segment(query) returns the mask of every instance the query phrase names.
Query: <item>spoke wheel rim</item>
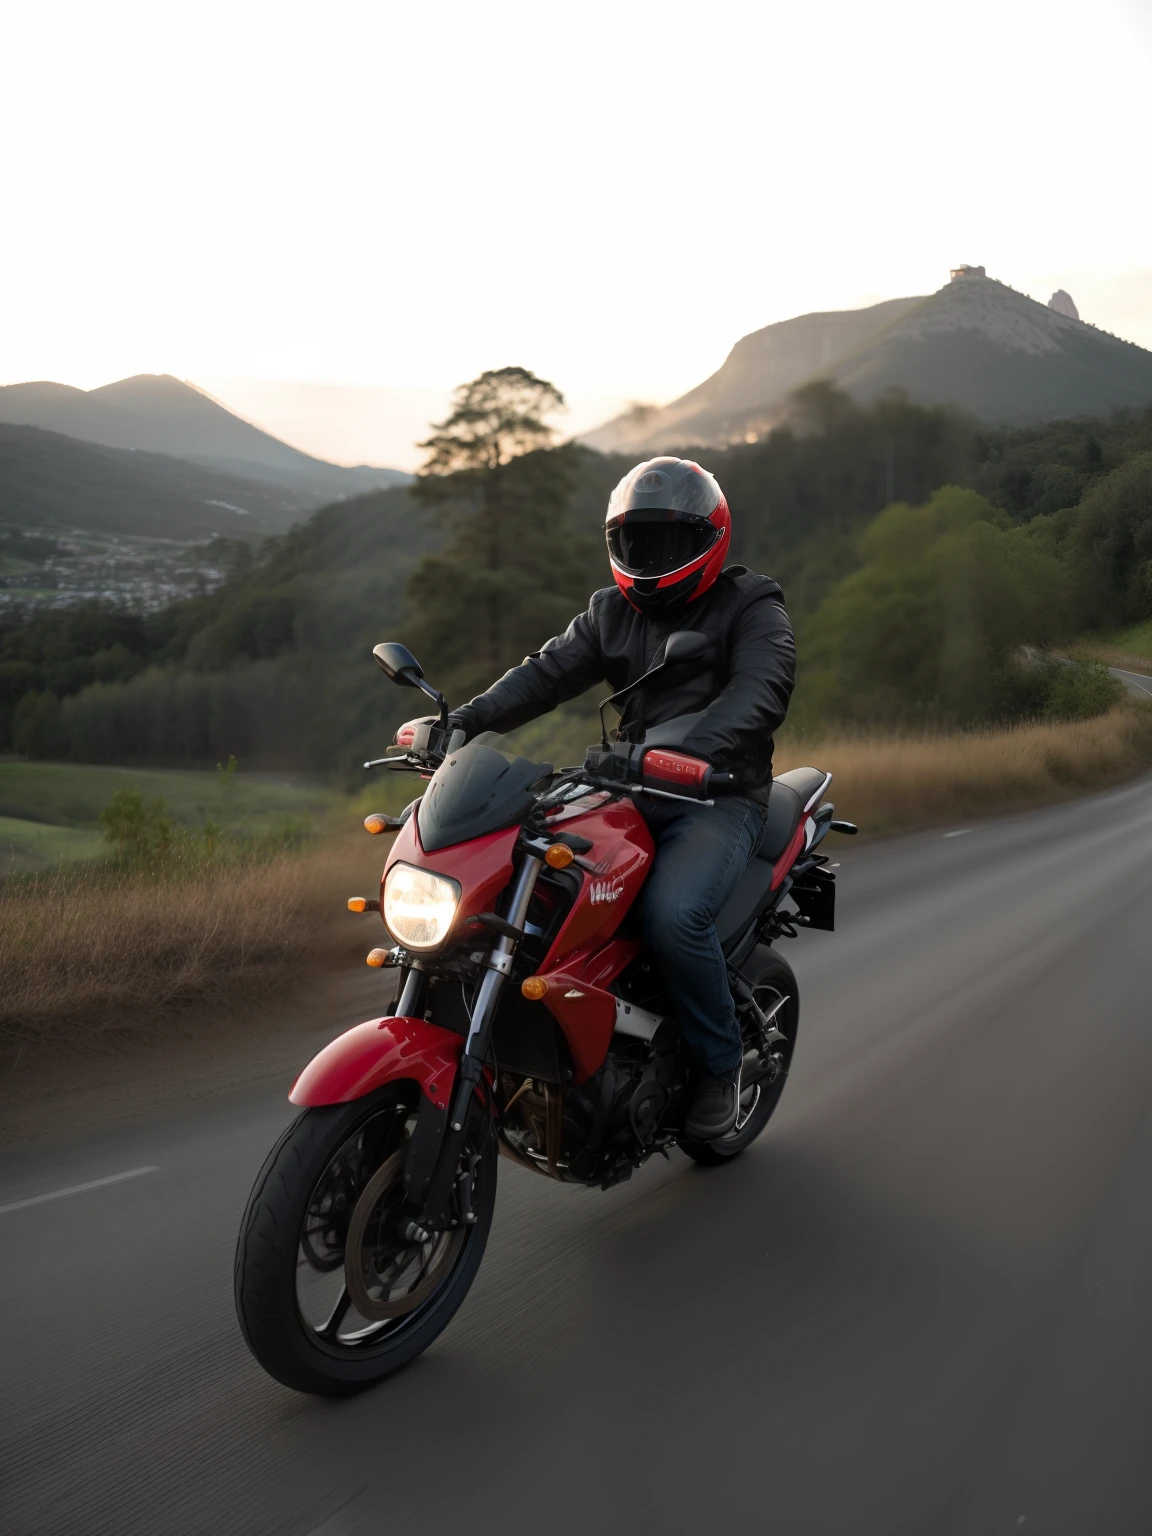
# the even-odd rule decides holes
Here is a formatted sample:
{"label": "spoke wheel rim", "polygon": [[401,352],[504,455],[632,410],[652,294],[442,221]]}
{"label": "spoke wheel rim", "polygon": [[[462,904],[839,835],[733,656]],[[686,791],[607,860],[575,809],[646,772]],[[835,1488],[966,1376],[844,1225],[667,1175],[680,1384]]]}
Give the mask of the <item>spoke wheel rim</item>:
{"label": "spoke wheel rim", "polygon": [[[724,1146],[739,1141],[754,1120],[757,1110],[773,1106],[782,1091],[790,1063],[793,1041],[777,1042],[777,1050],[768,1053],[777,1058],[775,1072],[770,1076],[763,1068],[758,1026],[754,1018],[746,1021],[743,1032],[745,1051],[742,1067],[741,1092],[736,1124],[717,1144]],[[787,1010],[791,995],[772,982],[763,982],[753,988],[753,997],[759,1008],[767,1015],[783,999],[784,1005],[773,1021],[779,1029]]]}
{"label": "spoke wheel rim", "polygon": [[752,1085],[750,1102],[746,1105],[742,1094],[736,1122],[732,1134],[737,1134],[744,1129],[759,1103],[761,1094],[761,1086],[758,1082]]}
{"label": "spoke wheel rim", "polygon": [[296,1258],[295,1301],[298,1318],[313,1342],[329,1353],[350,1355],[382,1343],[410,1320],[406,1317],[389,1320],[364,1318],[354,1304],[345,1277],[346,1240],[355,1208],[383,1154],[395,1153],[399,1145],[405,1149],[415,1111],[402,1104],[391,1104],[370,1115],[332,1155],[313,1188],[299,1229]]}

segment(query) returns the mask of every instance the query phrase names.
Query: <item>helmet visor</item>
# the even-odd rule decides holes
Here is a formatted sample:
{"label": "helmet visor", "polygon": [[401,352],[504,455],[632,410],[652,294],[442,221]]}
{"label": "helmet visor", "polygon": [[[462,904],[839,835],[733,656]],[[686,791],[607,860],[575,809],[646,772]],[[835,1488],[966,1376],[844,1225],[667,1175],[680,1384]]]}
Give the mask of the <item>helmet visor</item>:
{"label": "helmet visor", "polygon": [[610,555],[617,566],[633,578],[656,578],[668,575],[690,564],[704,554],[714,543],[720,531],[707,519],[659,509],[632,510],[606,528],[606,535]]}

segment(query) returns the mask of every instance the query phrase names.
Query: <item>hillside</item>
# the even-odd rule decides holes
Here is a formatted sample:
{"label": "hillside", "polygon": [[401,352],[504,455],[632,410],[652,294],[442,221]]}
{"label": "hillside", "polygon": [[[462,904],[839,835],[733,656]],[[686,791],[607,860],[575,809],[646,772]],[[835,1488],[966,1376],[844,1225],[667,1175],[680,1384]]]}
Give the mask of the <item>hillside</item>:
{"label": "hillside", "polygon": [[[459,566],[443,557],[424,569],[414,604],[405,587],[425,554],[445,555],[446,523],[403,487],[333,504],[256,548],[219,539],[247,557],[226,569],[227,548],[218,552],[219,584],[163,606],[114,601],[103,588],[90,603],[55,604],[32,613],[0,608],[0,746],[36,759],[210,766],[235,753],[245,767],[343,773],[359,785],[358,762],[378,754],[396,723],[422,706],[414,696],[385,685],[369,655],[376,640],[400,637],[417,646],[434,682],[464,696],[451,677],[454,646],[464,655],[476,631],[468,581],[450,579]],[[986,499],[992,543],[1007,555],[1021,547],[1008,530],[1063,552],[1086,629],[1113,630],[1146,618],[1149,482],[1152,465],[1152,412],[991,430],[966,416],[889,397],[864,407],[827,385],[813,385],[795,403],[801,425],[708,453],[707,462],[727,491],[734,522],[733,558],[780,580],[806,656],[826,627],[814,617],[835,587],[862,567],[864,531],[891,501],[922,508],[942,486],[972,487]],[[604,504],[626,460],[559,449],[576,460],[568,513],[588,539],[542,536],[515,553],[527,575],[505,589],[516,610],[516,641],[495,671],[543,641],[608,575],[601,534]],[[572,606],[557,617],[555,599],[562,593]]]}
{"label": "hillside", "polygon": [[[391,728],[413,710],[412,696],[388,686],[371,659],[372,644],[398,633],[406,579],[417,561],[443,538],[432,517],[422,516],[402,487],[332,504],[260,548],[253,563],[212,591],[140,617],[97,603],[8,621],[0,609],[0,751],[5,747],[15,701],[29,687],[63,700],[69,734],[82,760],[212,765],[233,753],[249,768],[296,766],[309,772],[357,762],[387,744]],[[51,711],[38,740],[52,756],[55,727]],[[5,663],[17,663],[20,680],[4,696]],[[228,744],[222,759],[218,740]]]}
{"label": "hillside", "polygon": [[894,299],[858,310],[811,313],[764,327],[738,341],[719,370],[700,385],[662,409],[637,408],[582,436],[581,442],[600,451],[625,453],[665,451],[678,445],[695,444],[719,445],[732,441],[743,441],[754,420],[762,431],[790,392],[823,373],[838,359],[851,352],[906,311],[922,302],[919,298]]}
{"label": "hillside", "polygon": [[1077,416],[1103,416],[1116,407],[1142,408],[1152,403],[1152,352],[1088,325],[985,276],[968,276],[951,283],[896,318],[879,333],[833,366],[828,376],[863,402],[897,387],[919,402],[956,405],[989,422],[1017,424]]}
{"label": "hillside", "polygon": [[187,542],[221,536],[250,538],[253,534],[283,531],[315,507],[315,498],[306,492],[227,474],[207,466],[162,454],[109,448],[41,429],[0,423],[0,522],[23,530],[71,530],[161,538]]}
{"label": "hillside", "polygon": [[715,447],[755,439],[789,416],[788,395],[801,385],[819,380],[834,383],[865,405],[891,390],[903,391],[915,404],[955,406],[992,425],[1016,425],[1075,417],[1103,416],[1119,406],[1141,409],[1152,403],[1152,352],[1111,335],[985,276],[965,275],[925,298],[893,300],[861,310],[802,316],[755,332],[739,341],[720,370],[690,393],[660,409],[635,411],[589,433],[581,440],[601,450],[642,454],[695,445]]}
{"label": "hillside", "polygon": [[0,388],[0,422],[36,427],[107,447],[174,456],[210,466],[219,472],[249,480],[262,480],[308,497],[311,505],[401,483],[411,478],[402,472],[365,466],[349,469],[311,457],[238,417],[197,388],[166,375],[138,375],[87,392],[54,382],[23,383]]}

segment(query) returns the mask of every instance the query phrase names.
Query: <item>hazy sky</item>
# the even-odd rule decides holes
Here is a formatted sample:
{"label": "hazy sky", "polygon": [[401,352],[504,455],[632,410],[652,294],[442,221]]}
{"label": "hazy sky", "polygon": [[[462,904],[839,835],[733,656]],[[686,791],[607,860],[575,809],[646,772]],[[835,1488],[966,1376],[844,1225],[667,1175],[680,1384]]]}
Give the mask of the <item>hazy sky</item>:
{"label": "hazy sky", "polygon": [[[295,442],[343,458],[399,462],[416,426],[454,384],[487,367],[519,362],[552,379],[573,398],[575,424],[587,425],[627,398],[667,400],[713,371],[739,336],[778,318],[939,288],[950,265],[967,260],[1042,300],[1062,285],[1094,322],[1152,347],[1152,201],[1149,196],[1152,0],[948,0],[684,4],[671,0],[314,3],[39,1],[7,10],[0,101],[4,153],[0,382],[47,377],[87,387],[139,371],[164,371],[197,381],[277,431],[296,420]],[[377,386],[365,396],[284,385]]]}

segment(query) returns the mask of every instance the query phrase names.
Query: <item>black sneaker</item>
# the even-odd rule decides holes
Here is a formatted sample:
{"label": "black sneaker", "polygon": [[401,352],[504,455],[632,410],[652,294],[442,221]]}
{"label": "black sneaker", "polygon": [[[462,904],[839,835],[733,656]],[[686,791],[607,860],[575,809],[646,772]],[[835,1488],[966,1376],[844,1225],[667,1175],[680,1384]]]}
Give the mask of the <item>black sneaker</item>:
{"label": "black sneaker", "polygon": [[704,1077],[701,1081],[684,1124],[684,1134],[693,1139],[707,1141],[717,1139],[729,1133],[735,1126],[739,1113],[741,1072],[738,1066],[732,1074]]}

